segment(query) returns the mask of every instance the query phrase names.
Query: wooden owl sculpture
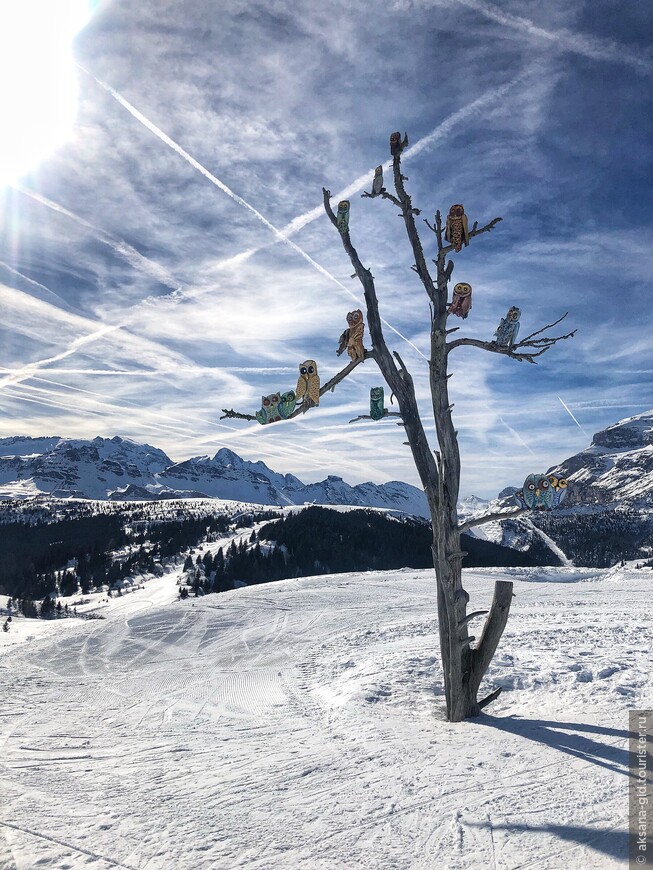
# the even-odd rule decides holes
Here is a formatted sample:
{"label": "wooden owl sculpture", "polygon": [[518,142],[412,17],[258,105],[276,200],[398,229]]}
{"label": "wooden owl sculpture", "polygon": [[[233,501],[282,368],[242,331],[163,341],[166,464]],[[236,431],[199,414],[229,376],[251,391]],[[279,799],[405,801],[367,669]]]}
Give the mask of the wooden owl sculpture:
{"label": "wooden owl sculpture", "polygon": [[376,166],[372,187],[372,196],[378,196],[384,191],[383,182],[383,169],[382,165]]}
{"label": "wooden owl sculpture", "polygon": [[278,408],[281,396],[277,393],[276,393],[262,397],[262,407],[260,411],[257,411],[255,415],[258,422],[263,424],[275,422],[281,419]]}
{"label": "wooden owl sculpture", "polygon": [[464,319],[467,318],[468,314],[472,307],[472,287],[467,283],[462,282],[454,285],[452,302],[449,308],[449,312]]}
{"label": "wooden owl sculpture", "polygon": [[553,506],[553,488],[549,479],[546,475],[540,474],[530,474],[525,480],[522,491],[525,504],[531,510],[540,511],[551,510]]}
{"label": "wooden owl sculpture", "polygon": [[509,309],[505,318],[502,318],[498,327],[494,334],[495,337],[493,343],[503,347],[512,348],[519,332],[520,324],[519,319],[521,315],[521,309],[514,306]]}
{"label": "wooden owl sculpture", "polygon": [[554,509],[560,505],[565,498],[568,492],[568,481],[564,478],[559,478],[555,475],[549,473],[548,478],[553,491],[552,502],[552,508]]}
{"label": "wooden owl sculpture", "polygon": [[370,415],[373,420],[378,420],[387,414],[387,409],[384,408],[384,387],[372,387],[370,391]]}
{"label": "wooden owl sculpture", "polygon": [[390,147],[391,155],[394,156],[401,153],[408,144],[408,137],[406,132],[404,135],[404,139],[402,142],[400,132],[398,131],[390,134]]}
{"label": "wooden owl sculpture", "polygon": [[348,232],[349,224],[350,200],[344,200],[339,202],[336,218],[337,226],[338,229],[341,234]]}
{"label": "wooden owl sculpture", "polygon": [[296,405],[296,395],[294,391],[290,390],[281,394],[278,409],[281,419],[287,419],[294,412]]}
{"label": "wooden owl sculpture", "polygon": [[453,247],[456,252],[460,251],[463,245],[467,246],[469,242],[468,220],[464,212],[464,206],[461,204],[453,204],[446,219],[445,238]]}
{"label": "wooden owl sculpture", "polygon": [[314,360],[307,360],[299,366],[299,377],[296,390],[296,399],[302,399],[302,404],[307,404],[308,406],[319,405],[320,391],[320,379],[318,374],[317,365]]}
{"label": "wooden owl sculpture", "polygon": [[339,339],[339,347],[337,353],[338,357],[347,349],[351,361],[364,360],[363,336],[365,327],[363,319],[363,315],[362,310],[358,309],[347,314],[348,327],[342,334]]}

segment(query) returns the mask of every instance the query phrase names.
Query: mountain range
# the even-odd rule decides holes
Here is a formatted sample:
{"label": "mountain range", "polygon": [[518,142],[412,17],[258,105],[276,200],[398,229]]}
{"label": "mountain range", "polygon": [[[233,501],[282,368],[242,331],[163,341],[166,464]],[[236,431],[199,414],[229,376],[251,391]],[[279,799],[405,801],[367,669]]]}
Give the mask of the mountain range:
{"label": "mountain range", "polygon": [[335,504],[387,508],[418,516],[428,516],[427,502],[422,490],[403,482],[393,481],[383,484],[365,483],[351,486],[338,476],[329,476],[321,482],[306,484],[293,475],[274,472],[263,463],[244,460],[231,450],[222,447],[213,457],[202,456],[175,463],[162,451],[152,446],[116,436],[110,439],[99,437],[89,440],[68,439],[56,437],[12,437],[0,439],[0,498],[28,498],[46,494],[52,497],[123,500],[145,500],[167,498],[211,497],[267,505]]}

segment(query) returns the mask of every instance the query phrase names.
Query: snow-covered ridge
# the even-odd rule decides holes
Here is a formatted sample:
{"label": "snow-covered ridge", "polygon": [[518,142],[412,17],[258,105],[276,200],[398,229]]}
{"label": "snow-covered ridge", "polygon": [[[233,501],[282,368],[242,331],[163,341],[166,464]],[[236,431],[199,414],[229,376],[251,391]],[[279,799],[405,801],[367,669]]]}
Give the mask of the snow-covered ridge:
{"label": "snow-covered ridge", "polygon": [[230,449],[222,448],[213,457],[200,455],[175,464],[163,451],[149,445],[116,436],[110,439],[98,437],[91,440],[68,439],[55,437],[39,438],[16,437],[0,439],[0,498],[27,498],[45,494],[60,498],[75,498],[126,500],[171,497],[189,498],[206,497],[269,505],[334,504],[387,508],[419,516],[428,516],[427,502],[422,490],[400,481],[393,481],[383,484],[365,483],[351,486],[339,477],[331,476],[318,483],[305,484],[292,474],[281,474],[272,470],[262,461],[253,462],[243,459]]}

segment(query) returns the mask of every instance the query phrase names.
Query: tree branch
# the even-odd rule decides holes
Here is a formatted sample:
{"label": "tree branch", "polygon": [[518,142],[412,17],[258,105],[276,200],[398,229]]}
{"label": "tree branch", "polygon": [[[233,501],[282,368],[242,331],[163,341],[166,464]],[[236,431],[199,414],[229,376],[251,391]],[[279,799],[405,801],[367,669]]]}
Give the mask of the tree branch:
{"label": "tree branch", "polygon": [[[483,227],[477,230],[477,222],[475,222],[472,229],[468,235],[468,240],[483,233],[491,231],[502,219],[501,217],[496,217]],[[455,250],[453,245],[440,248],[439,256],[443,256]]]}
{"label": "tree branch", "polygon": [[473,527],[480,525],[496,520],[508,519],[514,517],[516,517],[529,512],[527,508],[519,508],[509,512],[497,512],[483,515],[478,517],[474,517],[458,525],[458,531],[461,533]]}
{"label": "tree branch", "polygon": [[[532,333],[511,347],[499,345],[494,341],[489,342],[468,338],[457,339],[447,344],[447,353],[459,346],[473,346],[491,352],[503,354],[519,361],[525,361],[535,364],[535,358],[541,355],[558,342],[573,337],[578,330],[574,330],[569,333],[554,337],[544,337],[536,339],[534,337],[553,327],[560,322],[567,316],[568,312],[557,320]],[[520,352],[520,349],[526,349],[531,347],[535,352]]]}
{"label": "tree branch", "polygon": [[[377,420],[374,418],[370,415],[361,415],[347,422],[351,423],[350,424],[364,419]],[[384,413],[380,419],[391,416],[398,417],[403,416],[398,412],[391,412],[387,410],[384,410]]]}
{"label": "tree branch", "polygon": [[[330,391],[334,391],[335,387],[351,373],[355,367],[365,360],[370,359],[376,359],[374,352],[366,350],[364,352],[364,360],[359,360],[352,361],[332,378],[323,386],[321,386],[319,393],[320,397]],[[232,409],[222,409],[224,415],[220,419],[230,418],[241,419],[256,421],[256,417],[253,415],[237,412]],[[291,419],[306,412],[312,405],[306,405],[302,402],[288,417],[282,419]]]}

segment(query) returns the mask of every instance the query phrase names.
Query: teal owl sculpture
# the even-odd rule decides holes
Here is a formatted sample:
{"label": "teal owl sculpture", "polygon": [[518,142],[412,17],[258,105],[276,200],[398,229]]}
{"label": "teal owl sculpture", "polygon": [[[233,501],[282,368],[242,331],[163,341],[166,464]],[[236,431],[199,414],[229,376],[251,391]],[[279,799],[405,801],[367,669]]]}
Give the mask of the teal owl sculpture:
{"label": "teal owl sculpture", "polygon": [[370,391],[370,415],[373,420],[379,420],[387,413],[387,409],[384,408],[384,391],[383,387],[372,387]]}
{"label": "teal owl sculpture", "polygon": [[339,202],[336,218],[337,228],[341,234],[348,232],[349,224],[350,200],[344,200]]}
{"label": "teal owl sculpture", "polygon": [[530,474],[526,479],[522,489],[517,500],[522,502],[522,505],[530,510],[540,511],[551,510],[553,506],[553,487],[550,480],[546,475],[538,474]]}
{"label": "teal owl sculpture", "polygon": [[262,397],[262,406],[260,410],[256,412],[255,417],[260,424],[265,424],[278,421],[281,419],[278,408],[281,397],[278,393]]}
{"label": "teal owl sculpture", "polygon": [[285,419],[289,418],[295,409],[296,405],[296,396],[295,391],[291,390],[281,394],[278,409],[281,418]]}

